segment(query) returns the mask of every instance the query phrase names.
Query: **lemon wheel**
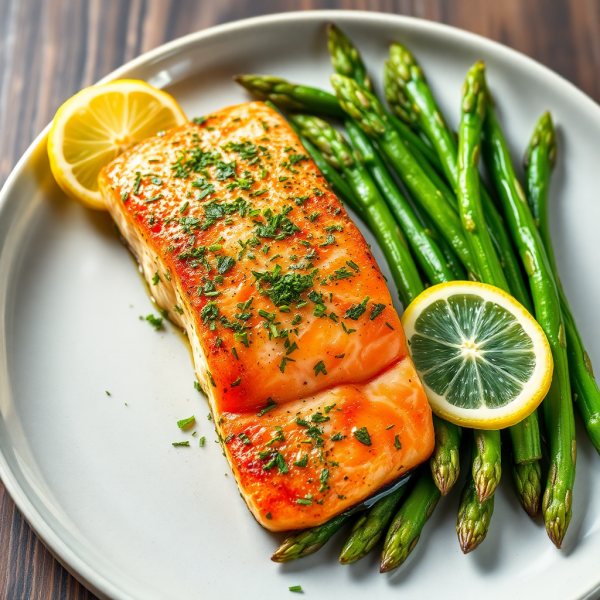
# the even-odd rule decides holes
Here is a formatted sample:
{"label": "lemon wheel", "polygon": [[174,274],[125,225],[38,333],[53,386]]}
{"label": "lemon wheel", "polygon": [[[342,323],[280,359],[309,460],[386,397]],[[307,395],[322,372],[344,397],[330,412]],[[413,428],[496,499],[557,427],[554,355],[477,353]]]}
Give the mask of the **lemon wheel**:
{"label": "lemon wheel", "polygon": [[132,80],[119,80],[103,85],[86,88],[65,102],[56,113],[48,139],[48,149],[51,169],[58,184],[68,195],[88,207],[99,210],[106,208],[98,187],[97,178],[101,169],[120,154],[142,140],[187,122],[187,118],[175,100],[167,93],[157,89],[142,81]]}
{"label": "lemon wheel", "polygon": [[532,413],[546,395],[552,379],[553,365],[551,350],[543,330],[526,309],[512,297],[496,287],[480,283],[457,281],[433,286],[418,296],[405,311],[402,320],[413,361],[425,387],[432,409],[436,414],[457,425],[482,429],[499,429],[513,425]]}

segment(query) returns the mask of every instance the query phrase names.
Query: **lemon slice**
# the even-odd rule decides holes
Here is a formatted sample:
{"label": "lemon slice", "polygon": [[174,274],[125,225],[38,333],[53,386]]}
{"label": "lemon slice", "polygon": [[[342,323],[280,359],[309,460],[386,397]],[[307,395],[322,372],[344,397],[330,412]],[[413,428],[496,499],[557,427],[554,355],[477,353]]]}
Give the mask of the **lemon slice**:
{"label": "lemon slice", "polygon": [[106,208],[99,190],[97,179],[100,170],[120,154],[144,139],[187,122],[187,118],[175,100],[168,94],[139,80],[118,80],[107,84],[86,88],[65,102],[56,113],[48,139],[48,150],[51,169],[58,184],[66,194],[90,208],[101,210]]}
{"label": "lemon slice", "polygon": [[552,379],[553,361],[549,344],[543,330],[526,309],[512,297],[496,287],[481,283],[457,281],[433,286],[418,296],[407,308],[402,319],[413,361],[423,383],[433,412],[456,425],[482,429],[499,429],[513,425],[532,413],[546,395]]}

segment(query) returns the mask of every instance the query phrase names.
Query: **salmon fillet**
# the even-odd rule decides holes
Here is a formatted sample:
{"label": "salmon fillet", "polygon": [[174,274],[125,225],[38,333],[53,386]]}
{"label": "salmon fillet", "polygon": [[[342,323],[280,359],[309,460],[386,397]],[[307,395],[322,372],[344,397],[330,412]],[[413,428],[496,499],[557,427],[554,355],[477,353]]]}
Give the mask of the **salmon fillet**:
{"label": "salmon fillet", "polygon": [[191,344],[197,377],[208,397],[216,429],[242,495],[257,520],[267,529],[278,531],[315,526],[352,507],[428,458],[434,446],[431,412],[422,387],[409,356],[404,334],[384,279],[367,244],[283,117],[262,103],[254,102],[229,108],[147,140],[117,158],[103,170],[98,181],[112,217],[140,263],[155,300],[187,334]]}

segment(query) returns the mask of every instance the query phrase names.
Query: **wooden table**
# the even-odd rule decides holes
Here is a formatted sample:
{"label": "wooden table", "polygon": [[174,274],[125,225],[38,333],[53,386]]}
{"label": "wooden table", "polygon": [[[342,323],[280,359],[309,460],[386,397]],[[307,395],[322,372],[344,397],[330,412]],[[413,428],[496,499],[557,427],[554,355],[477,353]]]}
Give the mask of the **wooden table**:
{"label": "wooden table", "polygon": [[[445,23],[477,33],[508,45],[536,59],[570,80],[596,100],[600,100],[600,0],[503,0],[499,2],[480,0],[26,0],[25,0],[0,0],[0,185],[4,181],[21,155],[35,137],[51,119],[58,106],[71,95],[138,55],[175,38],[220,23],[268,13],[306,9],[361,9],[409,15]],[[26,523],[0,482],[0,600],[35,600],[44,599],[79,600],[95,598],[56,562]]]}

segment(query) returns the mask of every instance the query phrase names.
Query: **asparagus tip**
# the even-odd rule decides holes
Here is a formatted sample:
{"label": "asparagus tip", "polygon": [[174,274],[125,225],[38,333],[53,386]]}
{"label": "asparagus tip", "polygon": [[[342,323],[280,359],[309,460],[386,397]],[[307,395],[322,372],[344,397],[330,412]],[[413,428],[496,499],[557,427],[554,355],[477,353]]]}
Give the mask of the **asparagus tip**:
{"label": "asparagus tip", "polygon": [[465,555],[476,549],[482,540],[475,537],[472,531],[461,528],[457,532],[458,536],[459,544],[462,551]]}
{"label": "asparagus tip", "polygon": [[546,523],[546,528],[548,536],[557,549],[561,549],[563,540],[566,533],[566,531],[560,518],[558,518],[553,521]]}
{"label": "asparagus tip", "polygon": [[400,564],[395,564],[395,561],[390,557],[382,556],[380,564],[380,573],[384,573],[389,572],[395,569]]}

